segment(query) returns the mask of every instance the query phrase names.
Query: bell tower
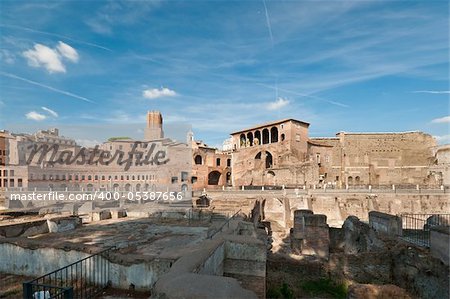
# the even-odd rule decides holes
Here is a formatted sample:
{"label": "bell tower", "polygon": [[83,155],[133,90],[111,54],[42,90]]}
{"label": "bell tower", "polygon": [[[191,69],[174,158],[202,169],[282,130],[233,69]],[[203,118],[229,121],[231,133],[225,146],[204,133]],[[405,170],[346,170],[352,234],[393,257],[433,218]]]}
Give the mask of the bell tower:
{"label": "bell tower", "polygon": [[150,141],[164,138],[164,134],[162,124],[163,126],[163,119],[161,113],[158,111],[148,111],[147,114],[147,125],[145,129],[145,134],[144,138],[146,141]]}

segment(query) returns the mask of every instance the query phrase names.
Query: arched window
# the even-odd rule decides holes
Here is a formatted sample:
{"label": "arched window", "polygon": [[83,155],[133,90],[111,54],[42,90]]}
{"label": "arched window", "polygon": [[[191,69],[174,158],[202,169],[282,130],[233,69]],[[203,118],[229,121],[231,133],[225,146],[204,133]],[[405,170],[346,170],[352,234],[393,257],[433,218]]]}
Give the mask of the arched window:
{"label": "arched window", "polygon": [[255,159],[259,159],[260,161],[261,157],[261,152],[259,152],[255,157]]}
{"label": "arched window", "polygon": [[266,168],[272,168],[273,164],[273,158],[271,153],[270,152],[266,152],[266,159],[265,163],[266,161],[265,165],[266,163]]}
{"label": "arched window", "polygon": [[256,132],[255,130],[254,138],[254,142],[253,142],[256,146],[261,144],[261,133],[258,129]]}
{"label": "arched window", "polygon": [[241,134],[240,137],[240,147],[245,147],[246,145],[246,139],[245,134]]}
{"label": "arched window", "polygon": [[278,142],[278,128],[276,127],[272,127],[271,130],[271,143],[275,143]]}
{"label": "arched window", "polygon": [[357,176],[355,178],[355,183],[358,184],[360,183],[360,178],[361,177]]}
{"label": "arched window", "polygon": [[348,184],[351,185],[353,184],[353,178],[354,177],[350,176],[348,178]]}
{"label": "arched window", "polygon": [[247,145],[249,146],[253,146],[253,134],[254,133],[250,132],[248,133],[247,134]]}
{"label": "arched window", "polygon": [[195,160],[195,164],[198,165],[202,165],[202,157],[200,155],[196,155],[194,159]]}
{"label": "arched window", "polygon": [[263,129],[262,134],[262,144],[268,144],[269,142],[269,130],[267,129]]}
{"label": "arched window", "polygon": [[227,185],[231,185],[231,173],[229,172],[227,172],[226,177],[226,181]]}
{"label": "arched window", "polygon": [[284,141],[285,139],[285,134],[283,134],[285,133],[281,134],[281,141]]}
{"label": "arched window", "polygon": [[208,178],[208,185],[218,185],[221,174],[221,173],[217,171],[213,171],[209,173]]}
{"label": "arched window", "polygon": [[231,159],[227,159],[227,167],[231,167]]}

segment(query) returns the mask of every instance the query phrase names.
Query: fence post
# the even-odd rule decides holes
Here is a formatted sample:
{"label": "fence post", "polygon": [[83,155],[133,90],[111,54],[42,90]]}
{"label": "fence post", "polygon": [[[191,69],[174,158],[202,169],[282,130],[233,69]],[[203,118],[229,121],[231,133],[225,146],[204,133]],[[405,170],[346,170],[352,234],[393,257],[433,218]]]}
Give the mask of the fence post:
{"label": "fence post", "polygon": [[33,298],[32,289],[32,284],[28,282],[24,282],[23,285],[23,299],[28,299]]}

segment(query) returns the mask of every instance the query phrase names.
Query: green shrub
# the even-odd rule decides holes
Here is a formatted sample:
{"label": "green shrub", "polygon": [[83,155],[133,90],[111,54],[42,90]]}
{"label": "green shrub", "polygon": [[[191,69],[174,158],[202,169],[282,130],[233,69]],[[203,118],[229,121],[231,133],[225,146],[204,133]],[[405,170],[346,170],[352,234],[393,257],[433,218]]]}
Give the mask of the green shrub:
{"label": "green shrub", "polygon": [[333,283],[330,279],[319,279],[321,280],[310,281],[304,282],[301,287],[307,293],[312,296],[327,294],[337,299],[345,299],[347,296],[347,289],[346,285],[342,284],[337,284]]}
{"label": "green shrub", "polygon": [[274,287],[268,289],[266,296],[269,299],[279,299],[277,298],[284,299],[293,299],[294,297],[294,293],[287,283],[283,283],[281,287],[276,288],[272,288]]}

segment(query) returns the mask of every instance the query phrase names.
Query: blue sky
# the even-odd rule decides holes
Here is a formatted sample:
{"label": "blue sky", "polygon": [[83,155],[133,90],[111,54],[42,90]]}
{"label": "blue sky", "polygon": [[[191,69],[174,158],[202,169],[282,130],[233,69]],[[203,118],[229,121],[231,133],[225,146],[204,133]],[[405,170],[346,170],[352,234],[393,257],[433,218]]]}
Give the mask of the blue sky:
{"label": "blue sky", "polygon": [[[36,1],[32,2],[0,1],[0,128],[10,128],[16,125],[45,128],[57,125],[119,126],[144,123],[146,110],[161,110],[166,123],[191,123],[196,137],[212,145],[220,145],[230,132],[253,125],[282,118],[296,118],[311,123],[310,136],[332,136],[339,131],[398,131],[421,130],[436,136],[440,143],[450,143],[449,80],[449,1],[260,1]],[[110,136],[95,136],[91,131],[88,138],[101,141]]]}

